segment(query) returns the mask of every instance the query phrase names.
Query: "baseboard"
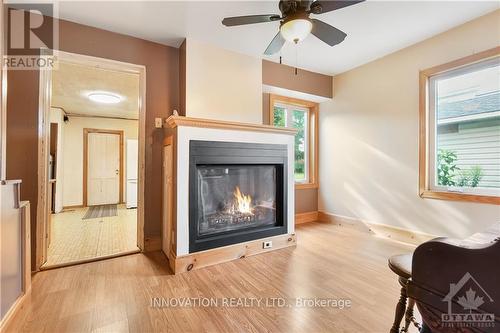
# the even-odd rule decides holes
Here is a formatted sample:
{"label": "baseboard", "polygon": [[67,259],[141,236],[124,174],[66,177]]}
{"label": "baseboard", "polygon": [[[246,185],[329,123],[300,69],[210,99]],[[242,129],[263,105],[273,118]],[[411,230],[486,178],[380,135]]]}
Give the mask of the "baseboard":
{"label": "baseboard", "polygon": [[322,211],[318,211],[318,221],[333,223],[337,225],[352,228],[371,233],[377,236],[394,240],[414,245],[418,245],[437,237],[437,236],[411,230],[401,228],[384,224],[375,223],[355,218],[334,214]]}
{"label": "baseboard", "polygon": [[84,208],[84,206],[82,205],[71,205],[69,206],[63,206],[61,212],[63,212],[65,210],[71,209]]}
{"label": "baseboard", "polygon": [[58,264],[47,265],[45,264],[40,267],[40,271],[42,271],[54,269],[63,267],[67,267],[77,265],[94,262],[99,261],[116,258],[133,254],[136,254],[141,252],[139,248],[135,249],[137,250],[131,250],[118,253],[100,256],[95,257],[86,259],[82,259]]}
{"label": "baseboard", "polygon": [[295,214],[295,225],[309,222],[313,222],[318,221],[318,211],[310,211],[312,212],[308,212]]}
{"label": "baseboard", "polygon": [[[175,274],[186,272],[197,269],[234,260],[241,259],[249,256],[294,246],[296,246],[296,238],[295,234],[285,234],[283,235],[275,236],[257,240],[236,244],[199,252],[176,257],[174,254],[169,260],[169,266]],[[272,241],[272,248],[263,248],[263,241]]]}
{"label": "baseboard", "polygon": [[152,237],[145,237],[144,242],[144,252],[150,252],[162,250],[162,240],[160,236],[156,236]]}
{"label": "baseboard", "polygon": [[20,296],[8,311],[3,318],[0,323],[0,333],[8,332],[9,331],[9,327],[12,323],[15,316],[24,306],[26,301],[31,295],[31,289],[30,287],[27,291]]}

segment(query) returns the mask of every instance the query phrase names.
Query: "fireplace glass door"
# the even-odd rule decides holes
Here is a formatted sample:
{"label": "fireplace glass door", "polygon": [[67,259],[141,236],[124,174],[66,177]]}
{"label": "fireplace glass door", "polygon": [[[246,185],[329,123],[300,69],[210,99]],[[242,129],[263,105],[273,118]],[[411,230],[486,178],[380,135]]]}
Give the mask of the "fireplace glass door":
{"label": "fireplace glass door", "polygon": [[273,165],[197,165],[198,196],[197,215],[198,236],[204,236],[253,228],[262,228],[268,226],[275,226],[277,222],[277,204],[276,200],[277,194],[276,182],[277,178],[277,167]]}

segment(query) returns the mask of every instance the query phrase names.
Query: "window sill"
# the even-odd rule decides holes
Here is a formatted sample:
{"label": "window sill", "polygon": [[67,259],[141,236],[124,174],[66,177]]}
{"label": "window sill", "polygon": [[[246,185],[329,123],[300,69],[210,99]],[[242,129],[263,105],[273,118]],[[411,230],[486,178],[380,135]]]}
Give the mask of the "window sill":
{"label": "window sill", "polygon": [[295,189],[312,189],[317,188],[320,186],[316,183],[295,183]]}
{"label": "window sill", "polygon": [[420,198],[425,198],[443,200],[470,202],[489,204],[500,205],[500,197],[493,196],[479,195],[445,192],[433,191],[429,190],[425,190],[420,193]]}

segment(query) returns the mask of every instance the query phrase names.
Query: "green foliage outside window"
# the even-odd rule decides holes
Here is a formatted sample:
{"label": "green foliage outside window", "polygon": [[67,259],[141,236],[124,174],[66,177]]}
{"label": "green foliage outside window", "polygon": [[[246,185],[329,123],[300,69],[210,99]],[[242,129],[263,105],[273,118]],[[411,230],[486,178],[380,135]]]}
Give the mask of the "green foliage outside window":
{"label": "green foliage outside window", "polygon": [[293,113],[293,127],[299,130],[298,131],[295,137],[295,180],[305,180],[305,136],[306,116],[306,112],[294,110]]}
{"label": "green foliage outside window", "polygon": [[[305,151],[306,139],[305,134],[306,126],[306,121],[307,114],[305,111],[297,110],[293,110],[292,116],[293,128],[298,129],[298,133],[295,137],[295,181],[303,181],[306,179],[305,174]],[[287,110],[281,107],[275,106],[273,114],[273,125],[279,127],[287,127]]]}
{"label": "green foliage outside window", "polygon": [[276,107],[274,109],[274,114],[273,125],[277,127],[286,127],[286,115],[285,110],[284,108]]}
{"label": "green foliage outside window", "polygon": [[438,185],[445,186],[472,187],[477,187],[480,181],[483,176],[483,172],[480,166],[474,166],[469,169],[462,170],[455,164],[458,158],[457,153],[451,150],[439,149],[437,156],[437,169]]}

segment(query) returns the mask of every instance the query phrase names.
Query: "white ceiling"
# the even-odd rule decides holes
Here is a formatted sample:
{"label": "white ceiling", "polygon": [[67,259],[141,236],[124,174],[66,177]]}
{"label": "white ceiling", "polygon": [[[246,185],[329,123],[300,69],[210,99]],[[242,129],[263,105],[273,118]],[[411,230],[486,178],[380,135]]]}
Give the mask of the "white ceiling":
{"label": "white ceiling", "polygon": [[[116,71],[90,66],[59,61],[56,67],[52,72],[52,85],[51,106],[63,109],[67,115],[91,116],[126,119],[138,119],[139,113],[139,74]],[[101,92],[106,92],[121,96],[122,100],[118,103],[114,104],[105,104],[92,101],[88,98],[88,94],[96,91]]]}
{"label": "white ceiling", "polygon": [[[287,43],[282,51],[283,63],[327,74],[337,74],[358,66],[413,44],[492,11],[500,8],[500,1],[382,1],[370,0],[344,9],[316,16],[320,19],[342,30],[349,34],[344,42],[331,48],[313,36],[309,37],[296,47]],[[266,23],[228,28],[221,25],[221,20],[227,16],[262,14],[279,14],[278,0],[272,1],[157,1],[153,2],[109,1],[63,1],[59,2],[59,16],[64,19],[129,35],[176,47],[187,37],[216,45],[223,48],[246,54],[264,58],[262,54],[278,30],[279,22]],[[267,59],[278,61],[277,55]]]}

